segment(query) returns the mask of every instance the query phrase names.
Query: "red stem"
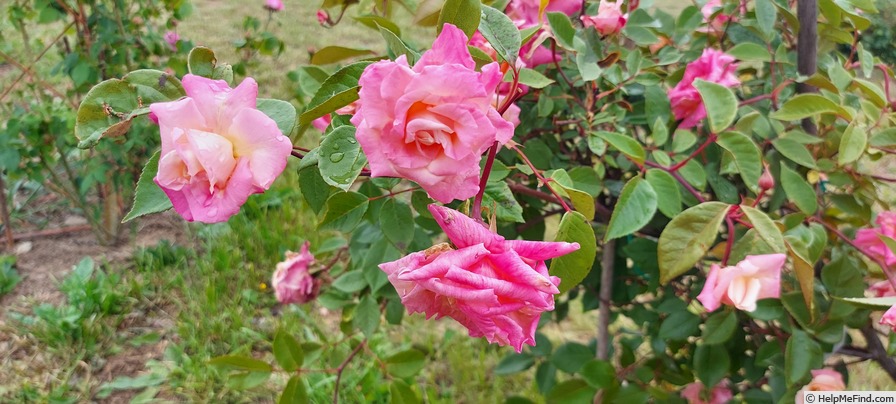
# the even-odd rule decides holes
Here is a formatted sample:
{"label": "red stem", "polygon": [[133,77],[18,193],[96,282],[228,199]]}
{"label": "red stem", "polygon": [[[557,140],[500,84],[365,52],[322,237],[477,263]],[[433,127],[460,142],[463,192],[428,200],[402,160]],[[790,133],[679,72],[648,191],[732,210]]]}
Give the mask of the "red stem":
{"label": "red stem", "polygon": [[668,170],[670,173],[675,172],[685,165],[692,159],[703,151],[707,147],[718,139],[718,135],[712,133],[708,136],[707,140],[685,159],[671,167]]}
{"label": "red stem", "polygon": [[893,274],[886,262],[881,258],[873,255],[858,245],[852,240],[847,237],[838,229],[834,227],[820,218],[812,216],[807,219],[813,221],[814,221],[820,224],[833,233],[849,245],[867,257],[881,267],[882,270],[893,287],[896,288],[896,274]]}
{"label": "red stem", "polygon": [[508,147],[515,151],[525,163],[526,163],[536,176],[552,194],[556,197],[558,201],[564,209],[568,212],[572,210],[566,203],[563,199],[553,188],[550,184],[550,180],[546,179],[539,171],[531,162],[525,154],[517,147],[517,146],[513,145]]}

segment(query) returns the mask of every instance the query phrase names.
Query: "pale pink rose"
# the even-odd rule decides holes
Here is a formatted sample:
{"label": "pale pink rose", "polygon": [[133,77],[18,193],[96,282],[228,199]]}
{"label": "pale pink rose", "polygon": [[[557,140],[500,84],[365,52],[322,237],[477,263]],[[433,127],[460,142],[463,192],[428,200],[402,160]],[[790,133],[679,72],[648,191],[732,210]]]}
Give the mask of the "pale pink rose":
{"label": "pale pink rose", "polygon": [[180,39],[179,34],[173,31],[167,31],[163,36],[163,38],[168,45],[171,50],[176,51],[177,49],[177,44]]}
{"label": "pale pink rose", "polygon": [[729,15],[721,13],[718,14],[713,17],[714,12],[715,13],[723,7],[722,0],[710,0],[700,9],[703,16],[704,23],[708,24],[708,28],[704,28],[698,29],[698,31],[705,32],[711,32],[720,33],[724,31],[727,24],[731,21],[735,19],[735,15]]}
{"label": "pale pink rose", "polygon": [[503,78],[498,63],[486,64],[478,73],[466,44],[468,39],[461,30],[447,23],[433,45],[412,68],[403,54],[395,61],[379,61],[367,67],[360,78],[360,105],[351,121],[357,128],[356,136],[369,161],[372,177],[399,177],[415,181],[435,199],[445,203],[474,196],[479,190],[479,162],[484,151],[496,142],[503,144],[512,138],[514,126],[500,115],[493,105],[496,89]]}
{"label": "pale pink rose", "polygon": [[731,305],[741,310],[750,311],[756,310],[756,303],[759,299],[780,297],[780,276],[782,268],[786,260],[786,254],[767,254],[747,256],[735,266],[721,267],[717,264],[713,264],[707,278],[703,289],[697,298],[708,311],[714,311],[722,304]]}
{"label": "pale pink rose", "polygon": [[329,24],[329,15],[326,10],[320,9],[316,12],[316,17],[320,25],[325,26]]}
{"label": "pale pink rose", "polygon": [[[521,47],[519,55],[527,67],[533,67],[559,60],[559,56],[554,54],[550,49],[541,45],[552,36],[549,27],[544,23],[544,27],[535,34],[532,39]],[[515,24],[520,30],[543,24],[545,16],[539,14],[540,0],[511,0],[504,12]],[[545,9],[545,13],[550,12],[561,12],[571,17],[582,10],[582,0],[552,0]]]}
{"label": "pale pink rose", "polygon": [[870,286],[868,290],[876,297],[887,297],[896,296],[896,291],[893,286],[892,283],[887,280],[876,282]]}
{"label": "pale pink rose", "polygon": [[687,65],[682,79],[669,93],[672,111],[677,120],[683,120],[678,128],[687,129],[696,126],[706,117],[706,110],[702,100],[697,90],[693,85],[694,81],[698,79],[719,84],[730,88],[739,85],[740,81],[735,74],[737,67],[734,57],[716,49],[706,48],[698,59]]}
{"label": "pale pink rose", "polygon": [[314,257],[309,251],[310,242],[305,241],[299,253],[287,251],[285,255],[285,260],[276,265],[276,269],[272,277],[272,284],[277,300],[284,304],[294,303],[299,304],[313,300],[319,293],[319,283],[309,272],[309,267],[314,261]]}
{"label": "pale pink rose", "polygon": [[623,14],[621,8],[623,0],[617,0],[614,2],[609,2],[601,0],[599,6],[597,15],[593,16],[580,16],[585,27],[593,27],[603,36],[615,34],[619,32],[625,25],[629,14]]}
{"label": "pale pink rose", "polygon": [[444,243],[427,250],[413,253],[398,260],[380,265],[410,313],[424,313],[427,318],[451,317],[467,328],[471,337],[484,337],[491,343],[513,346],[520,353],[523,344],[535,345],[534,335],[541,313],[554,309],[554,294],[558,293],[559,278],[549,275],[544,260],[561,256],[579,249],[578,243],[507,240],[489,230],[482,224],[454,210],[433,204],[428,208],[457,250]]}
{"label": "pale pink rose", "polygon": [[[332,121],[332,118],[330,114],[327,114],[312,121],[312,126],[322,132],[325,132],[327,127],[329,126]],[[339,115],[354,115],[358,105],[358,101],[357,101],[336,110],[335,113]]]}
{"label": "pale pink rose", "polygon": [[832,369],[820,369],[816,370],[812,370],[811,373],[813,377],[809,384],[805,386],[796,394],[795,401],[798,404],[803,404],[803,393],[809,391],[842,391],[846,389],[846,386],[843,380],[842,374]]}
{"label": "pale pink rose", "polygon": [[282,11],[284,7],[283,1],[281,0],[265,0],[265,8],[266,8],[272,11]]}
{"label": "pale pink rose", "polygon": [[680,393],[681,397],[685,399],[690,404],[725,404],[733,398],[731,390],[727,387],[728,381],[724,379],[714,387],[705,395],[706,386],[701,382],[696,381],[687,385]]}
{"label": "pale pink rose", "polygon": [[226,82],[188,74],[181,80],[187,96],[176,101],[151,104],[150,109],[158,121],[161,134],[161,156],[158,172],[154,180],[169,197],[175,210],[186,220],[209,223],[225,221],[237,212],[250,194],[265,192],[284,169],[292,149],[291,141],[282,134],[273,120],[256,108],[257,84],[251,77],[232,90]]}
{"label": "pale pink rose", "polygon": [[889,326],[893,331],[896,331],[896,304],[886,311],[879,322],[880,324]]}
{"label": "pale pink rose", "polygon": [[890,212],[886,211],[878,214],[876,221],[879,227],[875,228],[858,230],[855,240],[855,244],[871,255],[881,259],[889,266],[896,265],[896,256],[878,236],[881,235],[896,239],[896,212]]}

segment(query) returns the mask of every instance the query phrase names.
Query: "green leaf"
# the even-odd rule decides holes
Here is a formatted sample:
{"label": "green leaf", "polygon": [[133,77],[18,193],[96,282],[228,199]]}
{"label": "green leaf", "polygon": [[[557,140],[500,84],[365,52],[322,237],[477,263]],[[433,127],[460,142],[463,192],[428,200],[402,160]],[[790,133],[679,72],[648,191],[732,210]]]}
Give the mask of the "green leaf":
{"label": "green leaf", "polygon": [[814,188],[805,180],[803,176],[782,163],[781,165],[781,173],[780,178],[782,187],[787,195],[797,206],[803,213],[810,216],[814,215],[818,207],[817,200],[817,196]]}
{"label": "green leaf", "polygon": [[277,331],[273,343],[273,351],[275,359],[282,369],[287,372],[293,372],[303,364],[304,360],[304,355],[301,348],[296,339],[282,329]]}
{"label": "green leaf", "polygon": [[896,128],[888,128],[875,133],[876,134],[870,138],[869,145],[873,147],[881,147],[892,146],[896,145]]}
{"label": "green leaf", "polygon": [[807,313],[810,321],[814,318],[814,289],[815,277],[814,266],[804,257],[795,250],[792,245],[788,243],[788,254],[793,264],[794,271],[798,280],[805,307],[809,309]]}
{"label": "green leaf", "polygon": [[773,38],[775,32],[774,29],[777,16],[777,8],[772,4],[772,0],[755,0],[755,13],[759,29],[767,39]]}
{"label": "green leaf", "polygon": [[340,108],[350,104],[359,99],[358,92],[359,88],[358,81],[364,70],[372,62],[359,62],[344,67],[325,80],[309,102],[307,108],[300,116],[299,120],[301,125],[308,125],[315,119],[335,111]]}
{"label": "green leaf", "polygon": [[571,200],[575,210],[583,214],[587,220],[593,220],[595,212],[595,199],[591,194],[576,188],[572,178],[564,169],[552,170],[550,177],[555,185],[559,185],[560,189],[556,189],[562,196],[566,196]]}
{"label": "green leaf", "polygon": [[557,41],[558,45],[569,50],[574,50],[574,44],[573,44],[576,31],[567,15],[561,12],[547,12],[546,14],[548,23]]}
{"label": "green leaf", "polygon": [[196,75],[208,78],[212,78],[217,62],[216,56],[212,50],[206,47],[199,46],[193,48],[188,55],[187,67],[190,74]]}
{"label": "green leaf", "polygon": [[838,164],[842,166],[853,162],[859,159],[865,151],[868,142],[867,133],[863,128],[858,128],[855,122],[852,122],[844,131],[840,141],[838,157]]}
{"label": "green leaf", "polygon": [[711,130],[714,133],[719,133],[730,127],[736,117],[738,105],[737,98],[732,90],[722,85],[698,79],[694,81],[694,87],[698,90],[705,105],[709,107],[706,109]]}
{"label": "green leaf", "polygon": [[661,324],[658,333],[658,337],[663,340],[674,340],[676,341],[685,340],[697,333],[701,321],[700,317],[693,314],[686,310],[682,310],[671,313]]}
{"label": "green leaf", "polygon": [[[665,144],[668,139],[669,131],[667,125],[672,116],[670,101],[666,92],[661,86],[647,86],[644,93],[645,105],[645,113],[648,118],[648,122],[651,126],[651,131],[654,135],[655,140],[658,146]],[[657,137],[657,132],[661,133]]]}
{"label": "green leaf", "polygon": [[363,332],[366,337],[370,338],[376,330],[380,321],[380,313],[379,306],[374,298],[370,294],[366,294],[360,301],[354,312],[353,325]]}
{"label": "green leaf", "polygon": [[319,168],[323,179],[329,184],[348,191],[367,163],[367,159],[355,137],[356,130],[353,126],[345,125],[333,130],[322,140],[319,153]]}
{"label": "green leaf", "polygon": [[731,359],[728,350],[722,345],[710,345],[704,344],[698,346],[694,352],[693,363],[695,372],[700,380],[707,385],[713,386],[722,380],[729,371]]}
{"label": "green leaf", "polygon": [[744,61],[748,61],[769,62],[771,59],[771,55],[767,49],[767,48],[758,44],[749,42],[744,42],[738,44],[725,52],[737,59]]}
{"label": "green leaf", "polygon": [[332,286],[337,289],[346,293],[355,293],[362,290],[368,286],[367,280],[365,278],[362,270],[353,270],[343,274],[333,282]]}
{"label": "green leaf", "polygon": [[502,12],[494,8],[482,4],[481,9],[481,20],[479,23],[479,31],[482,35],[492,46],[500,57],[512,65],[514,65],[519,53],[521,45],[521,36],[519,31],[516,26],[510,18]]}
{"label": "green leaf", "polygon": [[574,211],[565,213],[561,220],[555,241],[576,242],[581,246],[577,251],[552,259],[549,273],[562,279],[559,287],[560,293],[564,293],[582,281],[591,270],[596,254],[596,237],[589,221],[580,213]]}
{"label": "green leaf", "polygon": [[805,332],[795,328],[792,333],[791,337],[787,340],[785,354],[785,378],[788,386],[798,386],[809,380],[809,374],[812,369],[820,369],[823,365],[823,352],[819,344],[815,341]]}
{"label": "green leaf", "polygon": [[328,46],[319,50],[313,54],[309,62],[314,65],[323,65],[335,63],[347,59],[375,54],[374,52],[367,49],[360,49],[337,46]]}
{"label": "green leaf", "polygon": [[304,404],[309,402],[305,386],[299,375],[293,375],[288,381],[286,386],[280,396],[277,404]]}
{"label": "green leaf", "polygon": [[444,24],[449,23],[456,26],[464,32],[468,38],[472,37],[475,32],[479,28],[481,15],[481,5],[480,0],[446,0],[440,12],[437,27],[437,32],[441,33]]}
{"label": "green leaf", "polygon": [[[554,80],[548,78],[539,72],[535,70],[527,68],[522,68],[519,73],[519,83],[533,88],[543,88],[555,82]],[[507,73],[512,74],[511,71]]]}
{"label": "green leaf", "polygon": [[665,171],[653,168],[648,170],[645,177],[657,195],[663,197],[657,197],[657,206],[660,212],[669,218],[673,218],[682,211],[681,206],[682,202],[679,184],[672,175]]}
{"label": "green leaf", "polygon": [[714,243],[717,236],[719,227],[724,219],[731,205],[719,202],[706,202],[690,208],[673,218],[663,231],[659,239],[658,256],[660,271],[660,282],[664,284],[692,268],[705,254]]}
{"label": "green leaf", "polygon": [[762,239],[766,243],[770,246],[775,253],[786,253],[786,248],[783,236],[780,230],[770,218],[763,212],[755,208],[745,205],[741,205],[740,208],[745,214],[747,218],[753,226],[753,228]]}
{"label": "green leaf", "polygon": [[489,182],[486,186],[482,204],[490,210],[496,208],[495,214],[498,220],[506,222],[526,223],[522,215],[524,209],[515,198],[507,183],[503,181],[497,182]]}
{"label": "green leaf", "polygon": [[164,192],[153,180],[157,173],[160,156],[161,151],[157,151],[149,160],[144,167],[138,180],[135,192],[134,199],[131,209],[126,216],[122,219],[122,224],[136,218],[147,214],[163,212],[169,209],[173,206],[170,200]]}
{"label": "green leaf", "polygon": [[233,355],[226,355],[213,358],[209,360],[209,364],[224,370],[249,371],[266,372],[270,372],[274,369],[267,363],[253,358]]}
{"label": "green leaf", "polygon": [[613,211],[604,240],[614,239],[631,234],[645,226],[653,217],[657,209],[657,195],[649,182],[637,176],[629,180],[623,188],[618,201]]}
{"label": "green leaf", "polygon": [[891,296],[887,297],[867,298],[845,298],[833,297],[836,299],[844,301],[854,305],[860,308],[883,311],[887,310],[896,305],[896,296]]}
{"label": "green leaf", "polygon": [[395,23],[386,18],[376,15],[369,14],[365,15],[351,17],[365,26],[374,30],[379,31],[381,28],[387,30],[395,36],[400,37],[401,35],[401,30]]}
{"label": "green leaf", "polygon": [[381,35],[385,40],[389,49],[395,57],[405,55],[409,64],[413,66],[420,57],[420,54],[413,50],[398,36],[393,32],[383,27],[379,27],[379,31]]}
{"label": "green leaf", "polygon": [[811,153],[806,148],[806,146],[790,138],[779,138],[772,141],[773,147],[785,157],[796,163],[808,168],[816,168],[815,160]]}
{"label": "green leaf", "polygon": [[759,149],[750,137],[739,132],[728,131],[720,134],[717,143],[734,157],[734,161],[746,186],[754,192],[758,192],[758,182],[763,170],[762,161],[762,157]]}
{"label": "green leaf", "polygon": [[547,395],[547,402],[552,403],[590,403],[596,393],[596,389],[588,385],[586,381],[577,378],[567,380],[556,385]]}
{"label": "green leaf", "polygon": [[414,349],[410,349],[395,354],[385,359],[386,367],[387,372],[393,376],[402,378],[411,377],[417,374],[425,366],[425,356],[421,351]]}
{"label": "green leaf", "polygon": [[705,345],[723,344],[728,341],[733,335],[737,327],[738,323],[736,314],[732,311],[724,311],[711,315],[706,321],[702,334],[702,339]]}
{"label": "green leaf", "polygon": [[381,228],[387,239],[400,251],[405,251],[414,237],[415,227],[409,224],[413,223],[413,215],[409,205],[394,198],[389,198],[383,205],[380,211],[379,219]]}
{"label": "green leaf", "polygon": [[800,94],[785,102],[778,111],[773,112],[770,117],[778,120],[789,121],[798,120],[821,114],[829,113],[838,115],[847,120],[852,120],[852,115],[842,107],[833,101],[821,95],[815,94]]}
{"label": "green leaf", "polygon": [[494,374],[501,375],[507,375],[521,372],[533,366],[535,362],[535,358],[531,355],[527,353],[515,354],[517,353],[511,353],[504,357],[494,368]]}
{"label": "green leaf", "polygon": [[340,192],[330,196],[326,203],[323,217],[318,225],[318,230],[331,229],[346,232],[350,232],[359,224],[363,217],[369,206],[368,197],[362,194],[354,192]]}
{"label": "green leaf", "polygon": [[589,385],[595,388],[608,388],[612,386],[616,379],[616,370],[610,362],[602,360],[593,359],[585,364],[580,371],[580,374]]}
{"label": "green leaf", "polygon": [[285,101],[274,99],[257,99],[257,103],[256,108],[275,121],[282,134],[287,137],[291,136],[296,124],[297,113],[295,107],[290,103]]}
{"label": "green leaf", "polygon": [[646,153],[641,144],[629,136],[611,132],[601,131],[592,132],[592,135],[597,136],[604,140],[618,150],[634,161],[638,164],[643,164],[646,157]]}
{"label": "green leaf", "polygon": [[[132,120],[136,117],[150,113],[148,106],[143,104],[143,96],[146,95],[149,102],[167,101],[165,94],[182,94],[182,89],[180,83],[177,79],[159,72],[156,90],[142,84],[146,74],[138,74],[141,83],[133,84],[127,81],[127,76],[122,79],[112,79],[104,81],[93,87],[85,96],[78,108],[74,131],[76,137],[80,140],[78,148],[92,148],[102,137],[116,137],[124,135],[130,128]],[[161,77],[170,77],[163,81]]]}
{"label": "green leaf", "polygon": [[575,342],[568,342],[558,347],[551,356],[550,360],[558,369],[568,373],[577,373],[594,355],[593,351],[586,346]]}
{"label": "green leaf", "polygon": [[390,404],[416,404],[421,402],[417,395],[414,392],[409,385],[400,379],[394,379],[390,385],[390,393],[391,395]]}

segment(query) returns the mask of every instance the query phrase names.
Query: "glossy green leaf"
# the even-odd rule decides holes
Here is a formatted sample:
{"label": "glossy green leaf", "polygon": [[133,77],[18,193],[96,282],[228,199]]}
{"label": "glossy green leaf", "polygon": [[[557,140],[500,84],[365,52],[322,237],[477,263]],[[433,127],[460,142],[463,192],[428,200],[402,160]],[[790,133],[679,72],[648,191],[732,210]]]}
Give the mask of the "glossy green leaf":
{"label": "glossy green leaf", "polygon": [[633,177],[623,188],[610,220],[605,237],[605,241],[631,234],[645,226],[653,217],[657,209],[657,194],[652,187],[649,182],[640,177]]}
{"label": "glossy green leaf", "polygon": [[551,275],[558,277],[562,280],[559,286],[560,293],[564,293],[582,281],[590,272],[596,256],[596,237],[589,221],[580,213],[574,211],[565,213],[561,220],[555,241],[576,242],[581,246],[577,251],[552,259],[549,271]]}
{"label": "glossy green leaf", "polygon": [[343,125],[335,129],[325,136],[321,143],[319,153],[319,168],[323,179],[329,184],[346,191],[352,186],[364,167],[367,163],[367,159],[355,137],[355,127],[347,125]]}
{"label": "glossy green leaf", "polygon": [[481,12],[481,5],[480,0],[446,0],[440,12],[437,27],[437,32],[441,33],[442,28],[445,23],[449,23],[459,28],[470,38],[480,26]]}
{"label": "glossy green leaf", "polygon": [[773,5],[772,0],[755,0],[755,12],[758,25],[759,28],[766,38],[772,38],[776,32],[774,30],[777,17],[777,8]]}
{"label": "glossy green leaf", "polygon": [[368,196],[354,192],[340,192],[330,196],[325,205],[323,217],[318,225],[318,229],[331,229],[346,232],[350,232],[359,224],[363,217],[369,206]]}
{"label": "glossy green leaf", "polygon": [[582,367],[579,373],[589,385],[595,388],[608,388],[612,386],[616,379],[616,371],[614,367],[610,362],[602,360],[593,359]]}
{"label": "glossy green leaf", "polygon": [[738,325],[737,315],[732,311],[722,311],[711,315],[706,321],[701,335],[703,342],[708,345],[722,344],[728,341],[733,335]]}
{"label": "glossy green leaf", "polygon": [[401,37],[401,31],[398,25],[388,19],[381,16],[370,14],[357,16],[351,18],[367,27],[374,30],[378,31],[382,28],[388,31],[397,37]]}
{"label": "glossy green leaf", "polygon": [[275,121],[282,134],[287,137],[291,136],[296,125],[297,113],[295,107],[290,103],[285,101],[274,99],[257,99],[257,103],[256,108]]}
{"label": "glossy green leaf", "polygon": [[658,333],[658,337],[664,340],[685,340],[697,333],[699,325],[701,321],[700,317],[693,314],[686,310],[682,310],[671,313],[661,324]]}
{"label": "glossy green leaf", "polygon": [[697,375],[700,380],[708,385],[715,385],[722,380],[729,371],[731,359],[728,350],[722,345],[712,345],[705,344],[698,345],[694,353],[693,362],[693,366]]}
{"label": "glossy green leaf", "polygon": [[287,372],[292,372],[299,368],[304,363],[304,357],[301,346],[297,342],[294,337],[289,334],[284,330],[278,330],[275,335],[273,343],[273,351],[275,359],[282,369]]}
{"label": "glossy green leaf", "polygon": [[494,368],[494,373],[498,375],[507,375],[521,372],[532,367],[535,362],[535,358],[531,355],[527,353],[522,353],[518,354],[514,353],[510,353],[501,360]]}
{"label": "glossy green leaf", "polygon": [[196,75],[208,78],[212,78],[217,62],[216,56],[212,50],[206,47],[199,46],[194,48],[189,52],[187,62],[188,70],[190,74]]}
{"label": "glossy green leaf", "polygon": [[814,215],[818,207],[817,200],[817,196],[814,188],[807,182],[803,176],[782,163],[780,179],[781,184],[789,199],[793,201],[801,211],[807,215]]}
{"label": "glossy green leaf", "polygon": [[282,392],[277,403],[280,404],[304,404],[308,402],[308,398],[306,388],[299,375],[293,375],[288,381],[286,386]]}
{"label": "glossy green leaf", "polygon": [[646,174],[645,178],[657,195],[657,209],[664,215],[670,218],[674,217],[682,211],[682,200],[679,185],[673,176],[667,172],[659,169],[649,169]]}
{"label": "glossy green leaf", "polygon": [[821,114],[829,113],[838,115],[848,120],[852,120],[852,115],[842,107],[833,101],[819,94],[801,94],[795,96],[783,104],[779,110],[769,115],[772,118],[785,121],[792,121],[806,118]]}
{"label": "glossy green leaf", "polygon": [[749,137],[739,132],[728,131],[720,134],[717,143],[734,157],[734,161],[746,186],[754,192],[758,192],[758,182],[763,170],[761,153],[758,147]]}
{"label": "glossy green leaf", "polygon": [[519,53],[521,45],[521,38],[519,30],[510,18],[502,12],[494,8],[482,4],[481,9],[481,19],[479,23],[479,31],[486,40],[492,45],[499,57],[511,64],[514,65]]}
{"label": "glossy green leaf", "polygon": [[823,365],[823,353],[821,348],[818,343],[811,338],[806,332],[797,329],[792,332],[791,337],[787,340],[785,352],[785,377],[787,385],[792,386],[797,386],[806,383],[810,376],[810,371],[814,369],[820,369]]}
{"label": "glossy green leaf", "polygon": [[554,403],[582,403],[591,402],[597,390],[592,387],[585,381],[581,379],[576,378],[567,380],[556,385],[547,395],[547,402]]}
{"label": "glossy green leaf", "polygon": [[550,360],[558,369],[568,373],[577,373],[588,361],[594,357],[594,352],[588,347],[582,344],[575,342],[568,342],[558,347],[551,355]]}
{"label": "glossy green leaf", "polygon": [[122,220],[122,224],[141,216],[149,214],[162,212],[174,207],[168,197],[164,192],[153,180],[157,173],[158,169],[158,164],[161,152],[157,151],[147,162],[142,171],[137,184],[135,192],[134,199],[131,209]]}
{"label": "glossy green leaf", "polygon": [[366,294],[360,301],[354,312],[353,325],[361,331],[368,338],[372,337],[380,322],[380,310],[376,300],[370,294]]}
{"label": "glossy green leaf", "polygon": [[519,83],[533,88],[543,88],[549,85],[554,83],[554,80],[550,79],[539,72],[535,70],[527,68],[522,68],[519,73]]}
{"label": "glossy green leaf", "polygon": [[509,188],[506,182],[501,181],[497,182],[490,182],[486,185],[486,189],[483,196],[482,206],[490,212],[495,209],[495,214],[498,220],[506,222],[525,223],[523,216],[523,209]]}
{"label": "glossy green leaf", "polygon": [[408,246],[414,237],[415,227],[412,225],[413,221],[413,215],[410,206],[405,203],[394,198],[388,198],[381,208],[379,218],[380,222],[380,226],[387,239],[400,251],[406,251]]}
{"label": "glossy green leaf", "polygon": [[344,67],[325,80],[309,102],[307,108],[300,116],[299,120],[301,125],[308,125],[315,119],[335,111],[340,108],[346,106],[359,99],[358,92],[359,88],[358,81],[364,70],[372,62],[359,62]]}
{"label": "glossy green leaf", "polygon": [[318,65],[323,65],[336,63],[347,59],[371,55],[375,53],[373,51],[366,49],[358,49],[339,46],[328,46],[319,50],[313,54],[310,60],[311,64]]}
{"label": "glossy green leaf", "polygon": [[639,164],[643,164],[647,154],[641,144],[629,136],[617,133],[602,131],[597,131],[592,133],[592,135],[597,136],[605,141],[634,161]]}
{"label": "glossy green leaf", "polygon": [[739,60],[748,61],[769,62],[771,59],[771,55],[766,47],[755,43],[747,42],[737,44],[725,52]]}
{"label": "glossy green leaf", "polygon": [[705,106],[710,106],[706,109],[710,127],[713,133],[719,133],[730,127],[736,117],[738,105],[737,98],[732,90],[722,85],[704,80],[696,79],[693,84],[700,94]]}
{"label": "glossy green leaf", "polygon": [[386,358],[385,360],[387,372],[393,376],[402,378],[411,377],[417,374],[425,366],[425,356],[421,351],[414,349],[410,349],[395,354]]}
{"label": "glossy green leaf", "polygon": [[719,202],[706,202],[690,208],[673,218],[663,231],[659,239],[658,252],[660,271],[660,281],[664,284],[692,268],[706,253],[714,243],[718,234],[719,228],[731,205]]}
{"label": "glossy green leaf", "polygon": [[754,229],[763,241],[765,241],[772,249],[775,253],[786,253],[786,248],[783,236],[780,230],[770,218],[762,211],[746,205],[741,205],[740,208],[752,225]]}
{"label": "glossy green leaf", "polygon": [[547,12],[546,15],[548,23],[557,40],[558,45],[569,50],[575,49],[573,43],[576,31],[567,15],[561,12]]}
{"label": "glossy green leaf", "polygon": [[390,404],[414,404],[421,403],[420,399],[407,383],[400,379],[393,379],[390,384]]}
{"label": "glossy green leaf", "polygon": [[790,138],[779,138],[772,141],[773,147],[785,157],[796,163],[808,168],[816,168],[815,160],[811,153],[806,148],[806,146]]}
{"label": "glossy green leaf", "polygon": [[413,65],[420,58],[420,54],[414,50],[397,35],[392,31],[383,27],[378,27],[380,33],[386,42],[388,48],[396,58],[402,55],[406,56],[408,64]]}
{"label": "glossy green leaf", "polygon": [[838,157],[838,164],[842,166],[853,162],[859,159],[865,151],[868,142],[867,131],[863,128],[858,127],[854,121],[845,129],[840,141]]}
{"label": "glossy green leaf", "polygon": [[593,196],[584,191],[577,189],[571,177],[565,170],[559,169],[552,172],[550,176],[554,184],[558,185],[560,189],[556,189],[561,195],[569,198],[573,205],[573,208],[584,215],[586,219],[591,220],[594,218],[595,210],[595,200]]}
{"label": "glossy green leaf", "polygon": [[861,308],[883,311],[887,310],[896,305],[896,296],[891,296],[887,297],[865,298],[836,298],[849,303]]}

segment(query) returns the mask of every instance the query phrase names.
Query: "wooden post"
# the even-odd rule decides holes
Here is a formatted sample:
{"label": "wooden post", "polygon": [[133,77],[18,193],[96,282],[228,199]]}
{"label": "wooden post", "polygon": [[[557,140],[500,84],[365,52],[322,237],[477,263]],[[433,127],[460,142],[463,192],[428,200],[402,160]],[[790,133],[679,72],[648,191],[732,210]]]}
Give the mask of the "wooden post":
{"label": "wooden post", "polygon": [[6,188],[3,179],[3,174],[0,170],[0,218],[4,227],[4,230],[7,250],[11,252],[14,247],[14,240],[9,212],[7,207]]}
{"label": "wooden post", "polygon": [[[805,76],[810,76],[816,73],[817,67],[817,25],[818,5],[817,0],[798,0],[797,10],[797,14],[800,25],[797,42],[797,66],[799,74]],[[807,118],[802,121],[802,126],[807,133],[813,134],[817,134],[817,128],[814,122],[811,118]],[[800,82],[797,86],[797,93],[809,93],[817,91],[816,87]]]}

